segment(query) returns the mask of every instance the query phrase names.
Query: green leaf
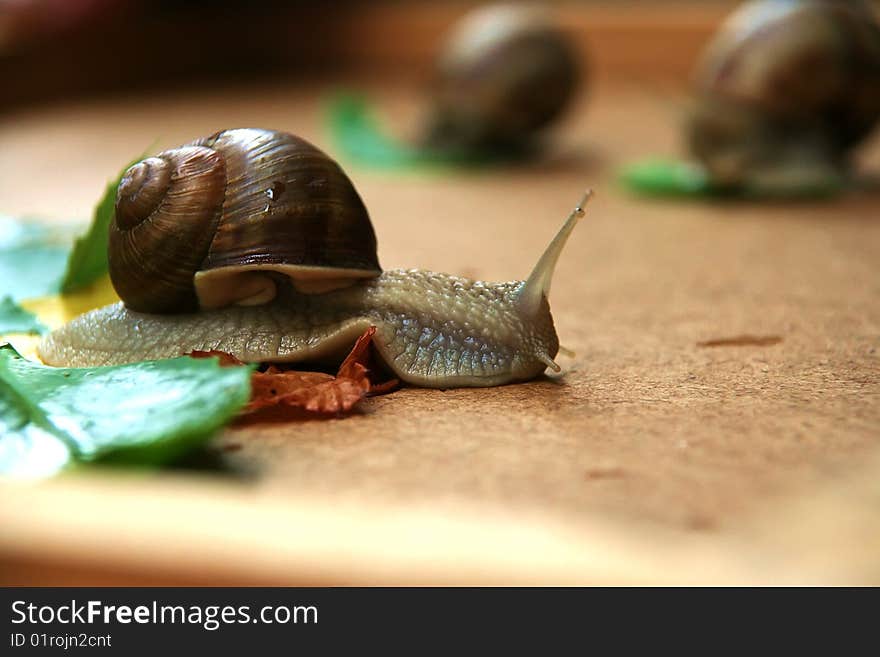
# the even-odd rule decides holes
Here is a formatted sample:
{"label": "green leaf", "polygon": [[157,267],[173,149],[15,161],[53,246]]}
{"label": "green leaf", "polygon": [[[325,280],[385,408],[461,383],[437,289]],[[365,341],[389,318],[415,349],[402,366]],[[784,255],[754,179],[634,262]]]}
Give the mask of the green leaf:
{"label": "green leaf", "polygon": [[839,194],[845,187],[845,181],[834,169],[821,163],[810,162],[785,167],[773,166],[752,169],[748,181],[738,186],[722,186],[712,181],[704,168],[695,163],[668,159],[654,158],[630,164],[620,174],[621,183],[631,191],[643,195],[659,197],[682,197],[720,199],[745,199],[769,201],[826,198]]}
{"label": "green leaf", "polygon": [[407,166],[419,163],[419,153],[414,149],[398,143],[384,134],[364,98],[350,94],[339,94],[331,102],[328,107],[330,129],[340,150],[350,159],[378,166],[395,167]]}
{"label": "green leaf", "polygon": [[109,237],[109,229],[113,215],[117,188],[125,172],[130,166],[143,159],[143,155],[126,165],[115,179],[109,182],[101,199],[95,208],[91,224],[85,235],[76,239],[60,285],[61,294],[68,294],[83,289],[106,274],[108,270],[107,248]]}
{"label": "green leaf", "polygon": [[17,403],[15,396],[8,392],[5,384],[0,380],[0,476],[12,476],[18,478],[33,478],[50,476],[67,466],[72,458],[66,443],[52,433],[29,421],[28,415],[24,407]]}
{"label": "green leaf", "polygon": [[681,161],[652,158],[628,166],[621,173],[621,182],[632,191],[645,195],[675,197],[699,197],[719,192],[712,185],[705,171],[698,165]]}
{"label": "green leaf", "polygon": [[26,310],[20,306],[9,296],[5,296],[0,301],[0,334],[12,333],[41,334],[47,331],[47,329],[34,314]]}
{"label": "green leaf", "polygon": [[70,460],[156,465],[171,461],[205,441],[217,430],[229,422],[250,397],[251,367],[220,367],[216,359],[196,359],[188,357],[102,368],[55,368],[43,366],[23,358],[9,344],[0,347],[0,473],[15,474],[28,473],[47,474],[67,464],[57,440],[68,450]]}
{"label": "green leaf", "polygon": [[416,145],[407,144],[386,134],[381,127],[366,99],[362,96],[350,93],[338,93],[327,105],[328,122],[331,135],[341,155],[351,161],[371,166],[387,168],[450,167],[480,167],[506,161],[522,159],[523,153],[510,151],[506,153],[494,152],[477,153],[467,152],[443,152]]}
{"label": "green leaf", "polygon": [[20,220],[0,215],[0,297],[9,297],[14,301],[56,293],[59,288],[59,282],[69,254],[69,230],[65,227]]}

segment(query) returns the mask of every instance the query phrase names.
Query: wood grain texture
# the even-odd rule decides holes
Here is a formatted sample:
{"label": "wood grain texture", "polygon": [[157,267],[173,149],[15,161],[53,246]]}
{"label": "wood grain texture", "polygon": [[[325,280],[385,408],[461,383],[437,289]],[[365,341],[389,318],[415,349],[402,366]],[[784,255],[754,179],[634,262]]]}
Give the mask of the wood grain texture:
{"label": "wood grain texture", "polygon": [[[172,475],[85,475],[32,486],[0,486],[0,579],[18,583],[81,582],[298,583],[880,583],[880,284],[880,198],[863,192],[826,202],[784,204],[661,202],[630,198],[616,185],[615,168],[636,156],[677,152],[676,111],[682,97],[647,94],[640,88],[608,83],[584,98],[558,131],[548,157],[530,166],[470,173],[380,172],[344,165],[371,211],[385,267],[421,267],[499,281],[523,277],[587,185],[598,193],[562,257],[550,299],[561,343],[576,355],[560,358],[565,374],[488,390],[403,390],[369,401],[359,415],[327,421],[238,425],[212,443],[217,461],[234,474],[180,471]],[[134,97],[58,106],[0,121],[0,195],[8,212],[55,216],[84,215],[114,169],[161,133],[161,148],[228,125],[261,125],[292,130],[332,152],[322,128],[321,101],[329,85],[288,89],[251,87],[153,98]],[[420,115],[417,95],[408,87],[366,85],[389,124],[404,133]],[[861,155],[866,168],[880,169],[880,150],[876,141]],[[726,347],[746,336],[781,338]],[[71,172],[47,183],[49,170]]]}

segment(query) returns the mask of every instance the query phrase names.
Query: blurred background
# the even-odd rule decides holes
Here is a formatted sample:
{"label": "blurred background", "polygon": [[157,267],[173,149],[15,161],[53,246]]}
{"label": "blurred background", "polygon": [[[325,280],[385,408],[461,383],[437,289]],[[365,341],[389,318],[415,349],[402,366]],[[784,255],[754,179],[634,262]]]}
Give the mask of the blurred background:
{"label": "blurred background", "polygon": [[[0,189],[6,213],[62,217],[87,214],[96,195],[95,174],[102,170],[101,181],[144,149],[166,148],[228,126],[257,124],[296,132],[332,151],[325,125],[325,99],[337,89],[364,90],[398,137],[407,138],[419,130],[436,61],[448,33],[468,11],[487,3],[459,0],[436,1],[406,0],[324,2],[267,0],[246,3],[229,0],[199,0],[183,3],[166,0],[0,0],[0,172],[17,172],[21,181],[3,174]],[[634,158],[680,152],[682,122],[694,66],[723,19],[740,3],[732,0],[559,0],[540,3],[568,36],[583,73],[560,129],[547,131],[567,142],[554,150],[562,160],[579,158],[581,166],[602,161],[605,172]],[[41,192],[41,177],[65,170],[69,189],[64,201]],[[627,126],[627,132],[612,134],[600,127],[607,118]],[[75,166],[84,148],[90,151],[90,173]],[[647,101],[650,113],[637,107]]]}
{"label": "blurred background", "polygon": [[[476,2],[457,0],[341,0],[337,2],[262,0],[243,2],[232,0],[199,0],[180,4],[171,0],[2,0],[0,8],[0,108],[73,96],[158,87],[213,85],[222,80],[267,81],[282,85],[295,81],[346,75],[373,75],[410,80],[426,77],[445,31]],[[665,82],[684,85],[697,55],[722,18],[738,3],[731,0],[562,0],[540,3],[552,7],[584,58],[588,54],[595,79]]]}

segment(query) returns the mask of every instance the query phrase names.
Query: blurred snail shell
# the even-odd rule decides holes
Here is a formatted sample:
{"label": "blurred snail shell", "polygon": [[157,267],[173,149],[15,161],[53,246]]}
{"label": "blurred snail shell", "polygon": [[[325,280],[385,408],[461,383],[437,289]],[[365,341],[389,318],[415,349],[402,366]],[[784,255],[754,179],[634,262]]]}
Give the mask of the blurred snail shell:
{"label": "blurred snail shell", "polygon": [[868,5],[858,0],[752,0],[730,16],[708,48],[696,72],[696,105],[688,121],[687,134],[690,151],[704,164],[715,181],[730,184],[761,184],[760,175],[774,176],[774,169],[784,180],[786,168],[793,178],[813,171],[823,175],[844,175],[849,151],[867,136],[880,118],[880,28]]}
{"label": "blurred snail shell", "polygon": [[376,254],[376,239],[366,208],[348,177],[332,159],[304,140],[283,132],[255,129],[226,130],[133,164],[120,181],[109,239],[110,278],[121,299],[133,310],[158,313],[183,312],[228,305],[265,303],[275,297],[277,277],[287,276],[303,291],[321,291],[349,284],[357,279],[378,276],[381,271]]}
{"label": "blurred snail shell", "polygon": [[279,132],[250,130],[226,130],[132,166],[120,185],[109,249],[113,281],[123,301],[82,315],[44,337],[37,350],[44,363],[57,366],[86,367],[170,358],[196,351],[222,350],[246,362],[315,361],[343,355],[369,326],[377,327],[373,342],[382,360],[402,381],[429,387],[486,386],[533,378],[549,367],[560,370],[553,360],[559,345],[547,299],[554,268],[565,243],[583,210],[577,206],[525,281],[490,283],[421,270],[380,271],[375,252],[376,240],[364,206],[347,177],[331,159],[299,138]]}
{"label": "blurred snail shell", "polygon": [[436,149],[473,150],[516,147],[521,145],[560,116],[573,97],[579,78],[577,57],[567,38],[544,11],[535,6],[495,5],[471,11],[457,24],[442,48],[434,73],[431,109],[423,141]]}

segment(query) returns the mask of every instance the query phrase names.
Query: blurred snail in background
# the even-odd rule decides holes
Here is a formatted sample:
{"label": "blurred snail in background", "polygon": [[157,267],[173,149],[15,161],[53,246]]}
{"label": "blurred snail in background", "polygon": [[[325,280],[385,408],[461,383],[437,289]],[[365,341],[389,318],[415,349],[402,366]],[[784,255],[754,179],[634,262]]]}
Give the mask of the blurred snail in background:
{"label": "blurred snail in background", "polygon": [[695,105],[686,124],[688,149],[705,167],[714,184],[783,194],[840,185],[848,176],[851,152],[870,132],[880,118],[880,27],[869,6],[859,0],[751,0],[729,17],[707,49],[696,73]]}
{"label": "blurred snail in background", "polygon": [[563,32],[540,7],[520,5],[494,5],[474,10],[457,23],[442,48],[435,67],[431,97],[431,106],[422,139],[424,145],[435,150],[470,152],[519,149],[529,145],[537,134],[561,116],[573,98],[580,76],[577,55]]}
{"label": "blurred snail in background", "polygon": [[375,325],[374,345],[383,362],[400,380],[428,387],[487,386],[533,378],[554,364],[558,342],[547,300],[554,266],[582,211],[579,205],[540,259],[527,281],[489,283],[420,270],[381,271],[376,254],[376,239],[366,208],[348,177],[332,159],[306,141],[287,133],[260,129],[232,129],[165,151],[130,167],[119,184],[109,243],[110,276],[122,302],[86,313],[45,337],[38,350],[45,363],[60,366],[96,366],[174,357],[198,350],[220,350],[247,362],[314,361],[342,357],[365,330]]}

